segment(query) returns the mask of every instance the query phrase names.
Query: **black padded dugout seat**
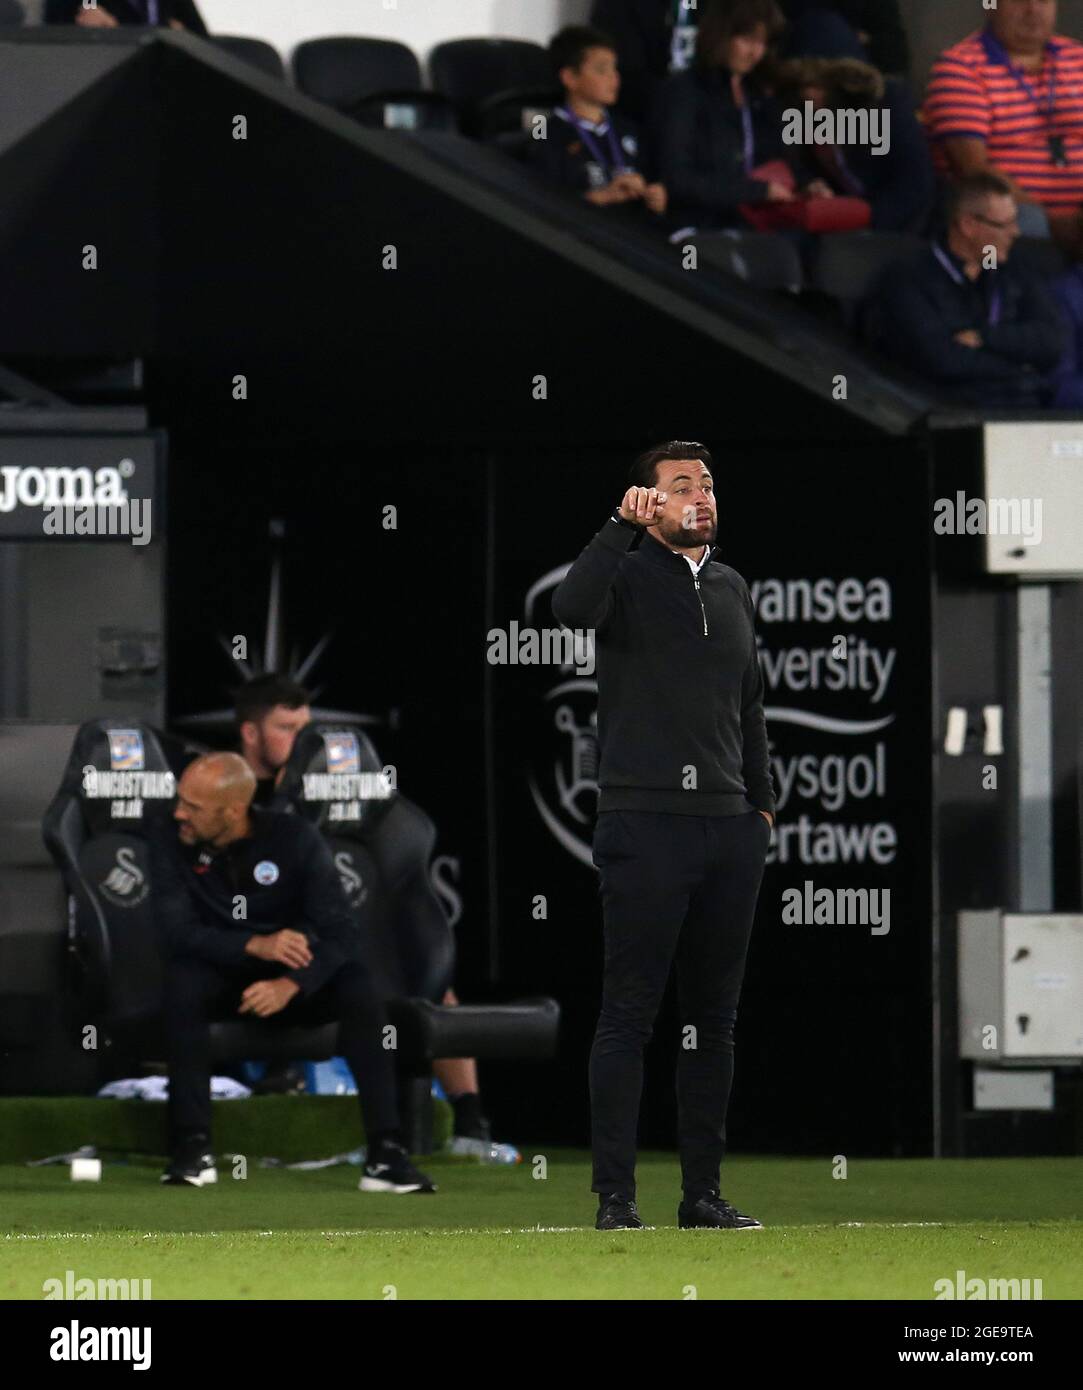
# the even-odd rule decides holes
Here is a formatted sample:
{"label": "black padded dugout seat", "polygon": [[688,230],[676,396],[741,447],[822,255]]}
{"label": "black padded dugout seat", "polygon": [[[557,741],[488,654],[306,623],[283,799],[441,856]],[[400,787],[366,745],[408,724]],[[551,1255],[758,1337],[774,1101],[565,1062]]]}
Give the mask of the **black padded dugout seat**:
{"label": "black padded dugout seat", "polygon": [[464,133],[479,137],[490,137],[500,132],[521,128],[524,109],[551,107],[558,96],[547,51],[538,44],[521,40],[479,38],[450,41],[437,45],[430,55],[429,65],[433,86],[456,106]]}
{"label": "black padded dugout seat", "polygon": [[105,1031],[99,1047],[154,1027],[160,1008],[162,962],[154,924],[147,835],[153,823],[172,819],[176,778],[187,757],[184,745],[135,720],[98,719],[86,722],[78,729],[60,788],[43,817],[43,839],[61,871],[69,898],[68,946],[74,1014]]}
{"label": "black padded dugout seat", "polygon": [[365,126],[412,130],[455,130],[456,118],[452,103],[443,95],[423,90],[420,67],[414,52],[404,44],[387,40],[346,36],[315,39],[298,44],[291,58],[295,83],[302,92],[351,116]]}
{"label": "black padded dugout seat", "polygon": [[554,999],[532,998],[506,1004],[444,1006],[441,1001],[454,976],[455,937],[428,875],[437,832],[428,814],[394,788],[373,745],[360,727],[314,723],[298,734],[278,792],[277,803],[312,821],[326,836],[347,897],[361,931],[373,944],[390,1002],[389,1014],[398,1031],[399,1059],[405,1070],[424,1080],[426,1094],[433,1060],[448,1057],[543,1060],[555,1053],[560,1010]]}

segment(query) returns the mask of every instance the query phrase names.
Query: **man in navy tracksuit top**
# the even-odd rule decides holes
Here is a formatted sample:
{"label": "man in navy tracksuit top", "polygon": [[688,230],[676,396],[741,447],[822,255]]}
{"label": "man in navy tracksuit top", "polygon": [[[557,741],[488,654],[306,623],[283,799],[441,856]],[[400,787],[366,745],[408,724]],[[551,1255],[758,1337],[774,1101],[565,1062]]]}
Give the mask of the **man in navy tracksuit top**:
{"label": "man in navy tracksuit top", "polygon": [[168,1185],[199,1187],[217,1178],[211,1146],[210,1021],[254,1015],[274,1028],[338,1023],[340,1048],[353,1072],[369,1147],[359,1189],[396,1194],[435,1191],[432,1181],[412,1165],[400,1141],[394,1053],[384,1048],[386,1010],[367,958],[368,947],[350,913],[328,845],[314,826],[297,816],[252,806],[257,778],[239,754],[206,754],[188,765],[179,781],[174,834],[162,827],[150,843],[156,919],[166,957],[163,1007],[170,1089],[168,1113],[172,1159],[161,1180]]}
{"label": "man in navy tracksuit top", "polygon": [[736,571],[712,558],[718,520],[709,452],[700,444],[671,440],[637,459],[624,500],[572,566],[553,596],[553,614],[569,628],[595,630],[599,698],[600,794],[593,857],[600,874],[605,943],[603,1001],[590,1061],[594,1169],[592,1190],[599,1194],[598,1230],[642,1227],[635,1203],[635,1149],[645,1049],[675,959],[682,1031],[677,1080],[679,1142],[683,1192],[677,1223],[682,1227],[745,1228],[761,1225],[720,1197],[720,1169],[725,1147],[725,1119],[733,1073],[733,1028],[774,810],[753,604],[745,581]]}

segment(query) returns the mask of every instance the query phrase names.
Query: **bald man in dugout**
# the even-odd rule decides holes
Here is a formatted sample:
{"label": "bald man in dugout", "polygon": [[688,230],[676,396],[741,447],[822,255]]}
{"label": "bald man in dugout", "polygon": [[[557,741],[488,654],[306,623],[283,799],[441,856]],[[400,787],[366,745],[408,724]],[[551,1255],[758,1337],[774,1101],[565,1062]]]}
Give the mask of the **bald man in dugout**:
{"label": "bald man in dugout", "polygon": [[152,837],[151,851],[156,917],[166,959],[163,1009],[170,1081],[168,1111],[170,1163],[162,1179],[165,1184],[199,1186],[216,1180],[211,1137],[211,1021],[250,1014],[276,1028],[338,1023],[340,1050],[355,1076],[367,1149],[360,1190],[399,1193],[435,1191],[432,1181],[413,1167],[400,1141],[393,1049],[386,1048],[388,1018],[325,840],[314,826],[300,817],[252,805],[257,779],[245,759],[234,753],[212,753],[193,760],[179,780],[174,833],[165,830]]}

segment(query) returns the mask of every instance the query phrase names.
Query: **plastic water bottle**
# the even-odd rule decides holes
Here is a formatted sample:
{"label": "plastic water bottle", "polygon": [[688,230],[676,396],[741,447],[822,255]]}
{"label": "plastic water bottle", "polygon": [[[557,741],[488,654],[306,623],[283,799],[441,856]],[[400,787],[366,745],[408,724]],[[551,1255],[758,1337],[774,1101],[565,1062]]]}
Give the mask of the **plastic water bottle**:
{"label": "plastic water bottle", "polygon": [[482,1163],[493,1164],[516,1164],[522,1161],[521,1155],[515,1147],[509,1144],[461,1136],[454,1136],[448,1141],[447,1152],[453,1156],[472,1157]]}

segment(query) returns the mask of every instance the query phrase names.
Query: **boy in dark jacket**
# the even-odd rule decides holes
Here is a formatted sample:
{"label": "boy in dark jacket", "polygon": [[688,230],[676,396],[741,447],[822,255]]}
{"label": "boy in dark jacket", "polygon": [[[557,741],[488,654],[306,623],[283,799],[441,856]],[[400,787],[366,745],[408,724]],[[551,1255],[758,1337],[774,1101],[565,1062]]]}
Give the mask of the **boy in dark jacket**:
{"label": "boy in dark jacket", "polygon": [[560,187],[577,193],[598,207],[640,202],[651,214],[662,215],[668,203],[664,185],[649,178],[636,124],[611,110],[621,89],[615,49],[606,35],[590,26],[568,26],[555,35],[549,46],[553,64],[565,94],[564,101],[554,109],[542,137],[531,140],[529,157],[536,168]]}

